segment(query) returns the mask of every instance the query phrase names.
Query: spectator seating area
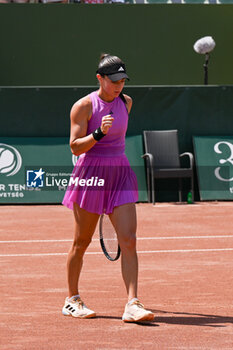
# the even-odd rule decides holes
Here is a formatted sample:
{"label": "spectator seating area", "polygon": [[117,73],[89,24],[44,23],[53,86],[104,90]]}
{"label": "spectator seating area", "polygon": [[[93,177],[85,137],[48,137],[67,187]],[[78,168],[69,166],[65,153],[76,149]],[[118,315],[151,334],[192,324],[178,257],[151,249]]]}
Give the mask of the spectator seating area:
{"label": "spectator seating area", "polygon": [[74,3],[95,4],[118,3],[133,4],[165,4],[233,4],[233,0],[0,0],[0,4],[3,3],[45,3],[43,4],[50,3]]}

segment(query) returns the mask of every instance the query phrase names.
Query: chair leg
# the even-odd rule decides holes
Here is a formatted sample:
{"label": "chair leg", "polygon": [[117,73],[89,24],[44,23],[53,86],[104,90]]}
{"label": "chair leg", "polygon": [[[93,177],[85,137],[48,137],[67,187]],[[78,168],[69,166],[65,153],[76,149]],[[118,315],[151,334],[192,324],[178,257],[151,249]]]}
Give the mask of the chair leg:
{"label": "chair leg", "polygon": [[150,171],[147,167],[147,191],[148,199],[148,203],[151,203],[152,199],[151,198],[151,184],[150,175]]}
{"label": "chair leg", "polygon": [[151,181],[152,187],[151,185],[152,191],[152,202],[154,206],[155,204],[155,192],[154,183],[154,179],[152,176]]}
{"label": "chair leg", "polygon": [[183,179],[179,178],[179,202],[182,202],[182,180]]}

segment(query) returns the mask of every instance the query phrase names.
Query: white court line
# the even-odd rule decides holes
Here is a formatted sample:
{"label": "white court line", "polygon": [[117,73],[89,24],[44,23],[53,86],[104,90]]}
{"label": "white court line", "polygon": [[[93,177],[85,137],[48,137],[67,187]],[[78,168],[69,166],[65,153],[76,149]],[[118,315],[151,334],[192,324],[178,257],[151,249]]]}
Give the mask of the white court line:
{"label": "white court line", "polygon": [[[233,251],[233,248],[221,248],[219,249],[197,249],[177,250],[162,250],[142,251],[137,251],[137,253],[142,254],[165,253],[181,253],[194,252],[192,253],[199,252],[216,252],[229,251]],[[68,253],[38,253],[34,254],[0,254],[0,257],[31,257],[50,256],[64,256],[68,254]],[[101,252],[87,252],[84,254],[89,255],[103,255],[103,253]]]}
{"label": "white court line", "polygon": [[179,209],[180,208],[185,209],[183,208],[188,208],[188,209],[192,208],[192,211],[194,208],[201,207],[205,208],[214,207],[219,208],[228,207],[232,207],[232,202],[230,201],[229,203],[225,202],[218,202],[210,203],[204,202],[206,203],[199,202],[195,202],[192,204],[188,204],[187,202],[167,203],[166,204],[162,203],[158,203],[154,205],[151,202],[150,205],[153,208],[159,209],[160,208],[166,208],[168,207],[172,209],[173,208]]}
{"label": "white court line", "polygon": [[[137,237],[137,240],[170,240],[189,239],[206,239],[233,238],[233,235],[208,235],[204,236],[178,236],[158,237]],[[59,239],[57,240],[16,240],[4,241],[0,241],[0,244],[19,243],[47,243],[66,242],[71,242],[74,240],[68,239]],[[91,241],[99,241],[99,239],[94,239]]]}
{"label": "white court line", "polygon": [[72,242],[72,240],[70,239],[62,239],[60,240],[16,240],[4,241],[0,241],[0,244],[9,243],[48,243],[65,242]]}

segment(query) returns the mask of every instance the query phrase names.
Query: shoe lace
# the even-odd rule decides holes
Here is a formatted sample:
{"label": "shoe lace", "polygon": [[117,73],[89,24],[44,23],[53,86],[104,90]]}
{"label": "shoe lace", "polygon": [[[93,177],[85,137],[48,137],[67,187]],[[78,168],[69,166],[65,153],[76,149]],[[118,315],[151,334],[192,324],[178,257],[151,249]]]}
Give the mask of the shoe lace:
{"label": "shoe lace", "polygon": [[144,309],[144,305],[138,300],[135,301],[131,304],[133,305],[137,305],[139,307]]}
{"label": "shoe lace", "polygon": [[78,297],[75,297],[73,300],[74,303],[78,304],[79,308],[83,308],[84,304],[82,300]]}

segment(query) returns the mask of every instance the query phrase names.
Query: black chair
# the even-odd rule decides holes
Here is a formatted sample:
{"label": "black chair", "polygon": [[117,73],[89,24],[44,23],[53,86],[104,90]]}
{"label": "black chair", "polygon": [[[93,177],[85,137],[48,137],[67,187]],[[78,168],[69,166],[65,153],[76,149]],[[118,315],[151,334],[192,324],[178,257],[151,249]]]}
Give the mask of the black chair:
{"label": "black chair", "polygon": [[[158,131],[152,130],[154,131],[143,131],[145,151],[146,153],[141,157],[146,159],[148,195],[148,201],[152,201],[155,205],[155,189],[154,185],[155,179],[179,178],[179,201],[182,202],[182,196],[181,187],[183,178],[190,178],[191,184],[190,190],[192,194],[192,198],[194,198],[194,182],[193,169],[194,161],[193,154],[189,152],[186,152],[182,154],[179,154],[178,138],[178,130],[168,130]],[[180,158],[184,156],[189,156],[189,168],[185,168],[181,167]]]}

